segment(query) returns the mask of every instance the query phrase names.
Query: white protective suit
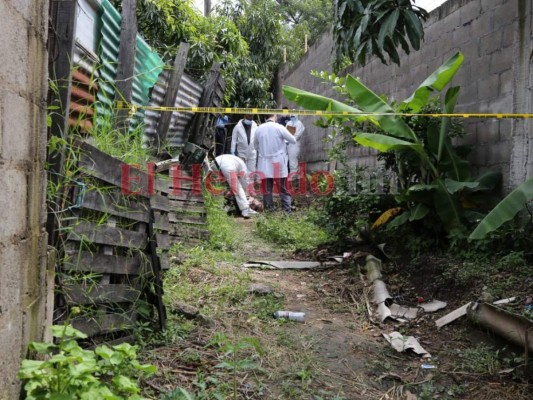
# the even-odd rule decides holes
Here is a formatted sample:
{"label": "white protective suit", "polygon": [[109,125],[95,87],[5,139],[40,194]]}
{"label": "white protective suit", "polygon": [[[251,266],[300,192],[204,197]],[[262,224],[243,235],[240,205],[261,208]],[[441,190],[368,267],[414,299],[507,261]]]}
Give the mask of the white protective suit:
{"label": "white protective suit", "polygon": [[296,172],[298,169],[298,160],[300,152],[300,140],[305,128],[302,122],[297,119],[295,120],[297,121],[289,120],[286,125],[287,127],[291,126],[296,128],[294,136],[296,143],[287,145],[287,149],[289,161],[289,172]]}
{"label": "white protective suit", "polygon": [[243,160],[236,156],[229,154],[223,154],[215,158],[217,164],[224,177],[230,186],[235,197],[238,206],[243,216],[247,216],[249,212],[249,203],[247,199],[246,192],[248,172],[247,168]]}
{"label": "white protective suit", "polygon": [[[287,160],[288,162],[286,142],[293,144],[297,143],[294,137],[284,126],[272,121],[268,121],[258,127],[255,137],[254,145],[258,153],[257,170],[263,173],[265,178],[283,178],[288,176]],[[274,164],[279,163],[279,176],[275,176],[275,171]]]}
{"label": "white protective suit", "polygon": [[250,136],[250,143],[248,143],[246,132],[243,123],[242,118],[236,125],[233,130],[230,150],[231,154],[234,154],[241,158],[245,163],[249,172],[255,171],[256,167],[257,154],[254,146],[255,132],[258,126],[255,121],[252,120]]}

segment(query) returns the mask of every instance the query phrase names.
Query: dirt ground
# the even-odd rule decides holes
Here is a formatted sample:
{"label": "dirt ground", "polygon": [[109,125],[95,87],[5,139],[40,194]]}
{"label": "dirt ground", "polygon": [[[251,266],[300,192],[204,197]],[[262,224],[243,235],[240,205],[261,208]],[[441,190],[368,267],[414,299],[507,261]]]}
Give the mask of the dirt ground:
{"label": "dirt ground", "polygon": [[[440,300],[451,302],[446,309],[423,317],[408,324],[389,322],[380,325],[372,324],[368,318],[363,285],[357,265],[352,263],[332,268],[313,270],[282,270],[248,269],[229,263],[217,263],[216,270],[190,272],[186,278],[197,284],[213,280],[210,284],[222,285],[228,279],[229,285],[261,283],[270,286],[274,292],[265,296],[250,293],[229,304],[214,306],[215,301],[207,296],[192,306],[206,310],[208,323],[192,319],[190,330],[183,338],[166,347],[157,347],[149,352],[148,360],[159,366],[158,376],[147,384],[157,392],[167,392],[178,387],[184,387],[198,399],[223,398],[256,399],[329,399],[333,400],[384,399],[514,399],[533,399],[533,389],[528,385],[525,373],[518,368],[504,368],[508,365],[487,356],[502,349],[512,357],[520,352],[479,329],[465,319],[457,321],[437,332],[433,321],[455,308],[461,300],[454,298],[446,299],[446,292]],[[295,258],[258,238],[254,233],[254,221],[238,219],[244,242],[243,257],[248,260],[278,260]],[[381,336],[394,330],[416,337],[431,355],[432,359],[423,359],[413,353],[397,353]],[[305,323],[276,320],[270,314],[277,309],[305,312]],[[384,263],[384,274],[390,273],[391,292],[400,291],[399,286],[406,285],[398,276],[398,265]],[[405,303],[414,302],[417,294],[431,297],[424,282],[417,282],[407,289]],[[261,344],[261,352],[252,351],[248,346],[239,346],[248,338],[256,338]],[[490,351],[469,353],[467,349],[485,342]],[[213,336],[222,333],[225,346],[213,346]],[[230,368],[220,368],[220,361],[232,359]],[[255,366],[248,368],[245,361],[253,362]],[[424,364],[430,365],[432,369],[423,368]]]}

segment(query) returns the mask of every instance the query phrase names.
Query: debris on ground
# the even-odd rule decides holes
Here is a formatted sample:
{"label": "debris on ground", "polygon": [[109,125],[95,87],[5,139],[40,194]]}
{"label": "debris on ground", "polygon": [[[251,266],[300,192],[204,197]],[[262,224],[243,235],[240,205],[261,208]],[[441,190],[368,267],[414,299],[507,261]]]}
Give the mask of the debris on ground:
{"label": "debris on ground", "polygon": [[252,268],[275,269],[308,269],[325,268],[333,266],[338,264],[335,262],[303,261],[268,261],[260,260],[256,261],[254,260],[241,265],[245,268]]}
{"label": "debris on ground", "polygon": [[471,302],[468,303],[458,308],[437,320],[436,323],[437,328],[439,329],[444,326],[450,323],[467,314],[467,308],[473,303]]}
{"label": "debris on ground", "polygon": [[533,353],[533,322],[522,316],[510,313],[502,309],[486,303],[474,303],[467,310],[467,314],[471,320],[503,337],[513,343],[527,349]]}
{"label": "debris on ground", "polygon": [[408,350],[411,350],[424,358],[430,358],[431,356],[420,344],[417,339],[412,336],[403,336],[400,332],[395,331],[388,334],[383,333],[383,335],[386,339],[396,351],[400,352],[404,352]]}

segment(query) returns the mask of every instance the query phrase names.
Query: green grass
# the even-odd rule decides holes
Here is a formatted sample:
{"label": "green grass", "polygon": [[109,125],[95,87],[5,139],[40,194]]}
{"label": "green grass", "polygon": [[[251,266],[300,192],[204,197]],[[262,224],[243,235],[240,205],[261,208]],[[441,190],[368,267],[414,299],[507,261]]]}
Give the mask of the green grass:
{"label": "green grass", "polygon": [[276,244],[287,250],[310,250],[315,248],[319,245],[328,241],[329,238],[324,229],[313,223],[309,215],[295,214],[288,216],[286,215],[268,214],[257,219],[256,229],[259,236],[268,241]]}

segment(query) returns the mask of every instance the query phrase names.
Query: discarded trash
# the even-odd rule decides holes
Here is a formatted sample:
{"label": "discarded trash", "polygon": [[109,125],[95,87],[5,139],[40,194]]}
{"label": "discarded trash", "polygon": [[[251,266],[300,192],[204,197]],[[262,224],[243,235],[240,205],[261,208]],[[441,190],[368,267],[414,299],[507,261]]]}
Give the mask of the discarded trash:
{"label": "discarded trash", "polygon": [[511,314],[501,309],[488,304],[474,303],[467,311],[469,317],[475,322],[490,329],[510,341],[524,348],[527,347],[529,351],[533,351],[533,335],[529,334],[533,329],[533,322],[526,318],[513,314]]}
{"label": "discarded trash", "polygon": [[251,261],[243,264],[243,268],[255,268],[278,269],[309,269],[331,267],[339,264],[335,262],[293,261]]}
{"label": "discarded trash", "polygon": [[418,309],[417,308],[413,308],[401,306],[395,303],[394,303],[390,305],[391,317],[396,318],[404,318],[408,320],[412,320],[417,318]]}
{"label": "discarded trash", "polygon": [[376,279],[380,279],[382,278],[381,269],[382,269],[381,265],[381,261],[375,257],[369,254],[366,258],[366,265],[365,263],[366,274],[367,280],[371,283],[373,283]]}
{"label": "discarded trash", "polygon": [[527,296],[525,302],[525,311],[528,312],[533,312],[533,296]]}
{"label": "discarded trash", "polygon": [[277,311],[273,313],[274,318],[278,319],[281,318],[287,318],[287,319],[296,321],[300,322],[304,322],[305,318],[305,313],[301,312],[283,311]]}
{"label": "discarded trash", "polygon": [[467,308],[473,303],[471,302],[468,303],[453,311],[437,320],[436,323],[437,328],[439,329],[444,326],[467,314]]}
{"label": "discarded trash", "polygon": [[416,353],[424,358],[430,358],[431,356],[419,343],[413,336],[409,336],[403,337],[400,333],[395,331],[389,334],[382,334],[385,338],[391,345],[395,350],[399,352],[403,352],[410,349]]}
{"label": "discarded trash", "polygon": [[516,297],[512,297],[510,298],[502,299],[495,301],[491,304],[496,305],[508,304],[513,302],[516,301],[517,298]]}
{"label": "discarded trash", "polygon": [[423,369],[436,369],[437,367],[435,365],[427,364],[422,364],[421,367]]}
{"label": "discarded trash", "polygon": [[426,312],[435,312],[446,307],[448,303],[441,301],[437,300],[433,300],[433,301],[421,304],[418,306],[421,308]]}

